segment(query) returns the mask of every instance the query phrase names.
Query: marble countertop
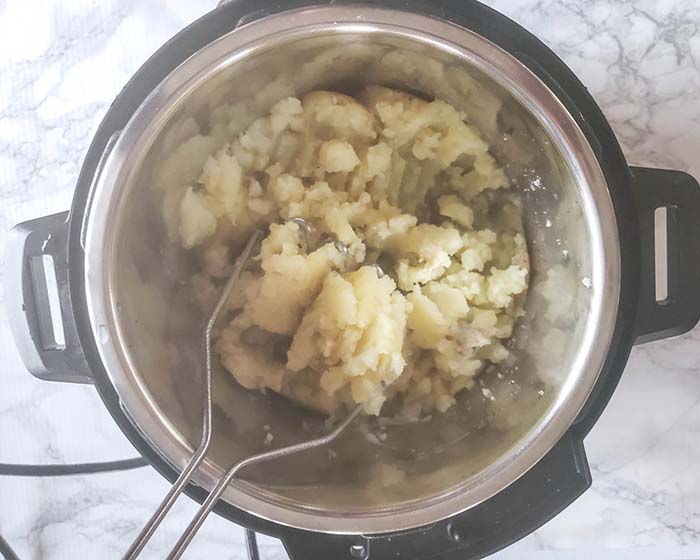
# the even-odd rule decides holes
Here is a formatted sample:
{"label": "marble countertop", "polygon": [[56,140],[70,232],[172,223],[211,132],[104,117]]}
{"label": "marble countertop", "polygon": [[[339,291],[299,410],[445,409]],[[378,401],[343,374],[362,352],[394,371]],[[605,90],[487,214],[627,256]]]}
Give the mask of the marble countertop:
{"label": "marble countertop", "polygon": [[[7,0],[0,4],[0,247],[4,247],[9,228],[18,222],[68,208],[83,155],[110,102],[142,62],[171,35],[216,4],[214,0],[45,0],[41,3]],[[594,478],[593,487],[571,507],[534,534],[494,558],[501,560],[545,559],[700,558],[700,328],[683,337],[636,348],[613,400],[585,442]],[[697,0],[491,0],[487,3],[517,20],[548,43],[580,76],[609,117],[631,163],[675,167],[700,177],[700,6]],[[168,487],[151,467],[128,472],[56,479],[0,478],[0,531],[23,559],[118,558]],[[0,314],[0,462],[48,463],[100,461],[134,456],[134,451],[109,416],[93,388],[41,382],[28,375],[13,345],[4,314]],[[245,559],[242,529],[214,516],[207,521],[187,558]],[[143,557],[160,559],[195,507],[185,497]],[[278,542],[262,539],[262,557],[266,560],[287,558]],[[4,252],[0,248],[0,277],[4,266]],[[0,307],[5,296],[0,286]]]}

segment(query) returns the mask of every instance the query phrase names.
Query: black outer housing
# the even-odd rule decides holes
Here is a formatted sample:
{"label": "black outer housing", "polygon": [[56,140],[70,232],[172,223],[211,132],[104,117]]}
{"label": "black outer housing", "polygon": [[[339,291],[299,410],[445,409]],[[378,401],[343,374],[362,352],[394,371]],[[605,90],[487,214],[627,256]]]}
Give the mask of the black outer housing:
{"label": "black outer housing", "polygon": [[[294,560],[340,560],[347,558],[431,560],[460,560],[484,558],[529,534],[568,506],[590,486],[591,480],[582,440],[597,420],[616,387],[637,335],[642,341],[684,332],[696,324],[700,293],[684,288],[682,305],[667,308],[686,308],[685,317],[676,319],[673,311],[666,313],[662,327],[655,328],[655,304],[648,300],[650,277],[653,290],[653,254],[642,259],[641,237],[649,246],[649,222],[643,220],[644,227],[640,234],[637,209],[654,206],[648,189],[634,189],[634,179],[609,124],[583,85],[555,54],[530,33],[506,17],[473,0],[439,0],[408,2],[403,0],[367,1],[363,3],[413,11],[452,21],[491,40],[529,67],[561,100],[579,124],[595,152],[606,179],[617,216],[621,248],[621,290],[616,326],[610,351],[592,395],[577,420],[560,442],[530,471],[499,494],[468,511],[424,528],[399,534],[368,537],[320,534],[294,529],[266,521],[220,501],[215,511],[229,520],[281,539]],[[96,167],[111,135],[123,128],[142,101],[169,72],[202,47],[243,23],[271,13],[305,6],[327,4],[329,0],[279,0],[266,3],[262,10],[260,0],[235,0],[207,14],[173,37],[142,66],[115,100],[99,128],[84,160],[74,197],[69,228],[69,279],[78,333],[97,390],[120,428],[144,457],[167,479],[174,482],[178,474],[149,446],[122,411],[117,396],[100,361],[87,312],[83,278],[85,256],[80,243],[81,220]],[[679,241],[699,237],[688,220],[700,218],[697,183],[684,173],[637,169],[647,183],[668,182],[670,173],[674,182],[685,183],[684,198],[692,210]],[[190,484],[186,493],[200,503],[206,496],[205,491]],[[700,252],[694,254],[694,266],[688,280],[692,284],[700,275],[697,263]],[[688,246],[678,250],[687,256],[698,247],[688,240]],[[640,304],[640,287],[647,299]],[[351,552],[352,544],[362,547]]]}

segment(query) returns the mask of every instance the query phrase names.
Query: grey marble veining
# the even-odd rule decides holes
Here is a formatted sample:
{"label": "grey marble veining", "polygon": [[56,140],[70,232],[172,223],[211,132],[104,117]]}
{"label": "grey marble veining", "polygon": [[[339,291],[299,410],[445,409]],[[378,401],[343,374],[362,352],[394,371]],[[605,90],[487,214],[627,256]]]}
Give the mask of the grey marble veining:
{"label": "grey marble veining", "polygon": [[[4,248],[9,227],[20,221],[68,208],[85,149],[112,99],[142,62],[169,37],[215,4],[215,0],[35,0],[0,1],[0,278],[4,273]],[[533,535],[497,556],[500,560],[598,558],[605,559],[700,558],[700,329],[687,336],[636,348],[613,400],[585,442],[594,477],[593,487],[571,507]],[[631,163],[673,167],[700,174],[700,5],[696,0],[492,0],[487,3],[517,20],[551,46],[574,70],[604,109]],[[24,559],[118,558],[168,487],[150,467],[130,472],[48,480],[0,478],[0,530]],[[65,462],[106,460],[133,456],[134,450],[117,429],[92,388],[39,382],[27,374],[14,348],[4,315],[0,312],[0,462]],[[242,530],[218,517],[209,518],[187,558],[245,559]],[[195,507],[184,498],[144,556],[160,559]],[[263,559],[287,558],[278,542],[262,539]],[[7,296],[0,285],[0,307]]]}

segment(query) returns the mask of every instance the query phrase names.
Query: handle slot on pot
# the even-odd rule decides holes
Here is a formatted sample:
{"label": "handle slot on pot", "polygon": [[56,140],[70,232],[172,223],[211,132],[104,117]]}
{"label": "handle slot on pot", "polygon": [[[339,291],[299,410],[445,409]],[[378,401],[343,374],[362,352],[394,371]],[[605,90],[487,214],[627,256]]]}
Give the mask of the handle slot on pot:
{"label": "handle slot on pot", "polygon": [[677,207],[673,206],[664,206],[656,209],[654,213],[655,251],[655,292],[656,302],[661,305],[669,301],[669,277],[668,273],[669,265],[668,259],[669,255],[668,230],[669,220],[674,221],[677,216]]}
{"label": "handle slot on pot", "polygon": [[34,292],[41,348],[47,351],[65,349],[65,333],[63,327],[57,281],[53,257],[47,254],[30,256],[29,261],[30,271]]}

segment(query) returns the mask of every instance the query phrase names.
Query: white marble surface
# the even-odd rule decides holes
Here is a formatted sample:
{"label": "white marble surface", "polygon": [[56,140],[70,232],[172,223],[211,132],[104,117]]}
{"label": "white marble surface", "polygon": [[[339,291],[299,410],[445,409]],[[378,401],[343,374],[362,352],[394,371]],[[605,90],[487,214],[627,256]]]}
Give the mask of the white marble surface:
{"label": "white marble surface", "polygon": [[[82,158],[90,139],[114,96],[143,61],[171,35],[214,5],[215,0],[0,0],[0,247],[4,247],[8,229],[17,222],[67,208]],[[551,523],[500,555],[498,559],[649,558],[700,558],[700,328],[685,337],[636,348],[612,402],[586,442],[595,480],[592,489]],[[487,3],[515,18],[543,39],[577,72],[605,110],[632,163],[673,166],[700,175],[700,9],[697,0],[492,0]],[[0,478],[0,530],[23,559],[118,558],[167,487],[150,467],[130,472],[48,480]],[[42,383],[27,374],[12,344],[5,317],[0,315],[0,462],[70,462],[114,459],[133,456],[133,449],[112,422],[92,387]],[[216,517],[209,519],[187,557],[244,559],[242,530]],[[160,558],[194,508],[185,498],[144,557]],[[287,558],[279,545],[271,540],[263,540],[263,559]],[[0,276],[4,262],[4,249],[0,249]]]}

